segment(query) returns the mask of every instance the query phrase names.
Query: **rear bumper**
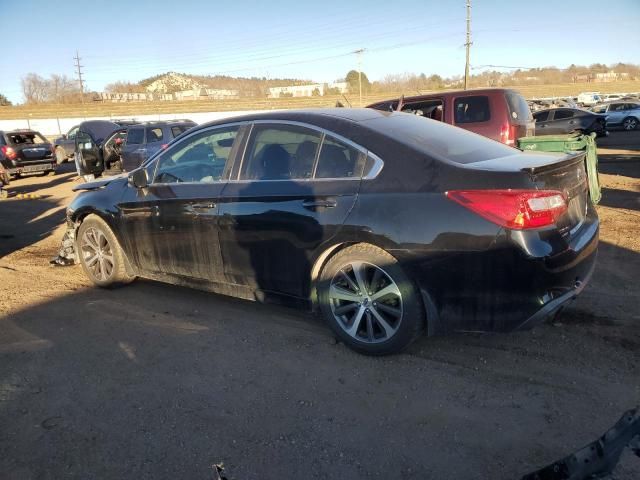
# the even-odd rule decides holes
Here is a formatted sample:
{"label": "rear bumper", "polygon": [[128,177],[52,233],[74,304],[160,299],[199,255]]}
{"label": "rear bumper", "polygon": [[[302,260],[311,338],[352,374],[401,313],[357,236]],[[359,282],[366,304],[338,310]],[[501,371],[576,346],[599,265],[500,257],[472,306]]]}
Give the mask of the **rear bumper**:
{"label": "rear bumper", "polygon": [[573,287],[569,288],[566,292],[562,293],[549,301],[535,313],[522,323],[515,328],[515,330],[524,330],[535,327],[554,315],[564,306],[569,302],[573,300],[580,294],[592,277],[596,265],[595,258],[597,250],[588,270],[583,278],[577,277]]}
{"label": "rear bumper", "polygon": [[545,232],[505,232],[498,237],[493,248],[483,251],[430,252],[417,256],[409,251],[405,257],[399,252],[393,252],[410,273],[424,294],[428,293],[431,311],[429,333],[453,331],[499,331],[506,332],[529,328],[540,323],[558,311],[561,307],[581,293],[594,271],[597,254],[599,222],[594,209],[590,206],[590,215],[570,240],[564,240],[557,235],[545,237]]}
{"label": "rear bumper", "polygon": [[21,164],[12,166],[6,170],[11,175],[27,173],[33,173],[56,170],[58,164],[54,161],[48,160],[45,162],[39,163],[35,163]]}

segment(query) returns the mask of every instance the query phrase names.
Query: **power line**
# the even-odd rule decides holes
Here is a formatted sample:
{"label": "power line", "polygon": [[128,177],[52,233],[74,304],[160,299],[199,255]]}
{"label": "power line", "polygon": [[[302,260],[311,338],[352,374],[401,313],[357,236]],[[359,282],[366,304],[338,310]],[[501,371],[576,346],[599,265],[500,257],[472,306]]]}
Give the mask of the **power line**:
{"label": "power line", "polygon": [[81,70],[83,67],[80,63],[81,58],[79,56],[78,50],[76,50],[76,55],[74,58],[76,62],[75,66],[76,66],[79,85],[80,89],[81,97],[81,103],[84,103],[84,88],[82,76],[82,70]]}
{"label": "power line", "polygon": [[472,45],[471,38],[471,0],[467,0],[466,3],[466,44],[465,42],[466,50],[465,75],[464,78],[464,89],[466,90],[468,86],[469,73],[470,63],[470,46]]}

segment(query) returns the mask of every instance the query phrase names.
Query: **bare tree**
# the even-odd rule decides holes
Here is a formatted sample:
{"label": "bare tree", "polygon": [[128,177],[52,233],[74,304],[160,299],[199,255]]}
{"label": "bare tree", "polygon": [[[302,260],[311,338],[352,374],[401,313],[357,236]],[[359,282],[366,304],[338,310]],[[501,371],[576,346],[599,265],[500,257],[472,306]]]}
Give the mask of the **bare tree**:
{"label": "bare tree", "polygon": [[47,97],[47,80],[35,73],[29,73],[21,79],[22,90],[26,103],[40,103],[46,101]]}

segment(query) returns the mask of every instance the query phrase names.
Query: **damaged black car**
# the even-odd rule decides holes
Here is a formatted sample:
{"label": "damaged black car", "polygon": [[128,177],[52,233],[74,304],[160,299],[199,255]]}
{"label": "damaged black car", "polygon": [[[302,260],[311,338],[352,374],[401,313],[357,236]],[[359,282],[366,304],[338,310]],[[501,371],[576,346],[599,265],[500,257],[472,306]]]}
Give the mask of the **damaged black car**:
{"label": "damaged black car", "polygon": [[68,229],[60,262],[79,263],[95,285],[103,287],[126,284],[140,276],[254,300],[287,303],[319,311],[338,338],[358,352],[377,355],[399,352],[422,334],[432,335],[452,331],[510,331],[539,324],[580,293],[593,272],[597,252],[599,220],[589,195],[584,153],[556,154],[524,152],[450,125],[405,113],[358,108],[269,112],[213,122],[190,130],[134,172],[83,184],[67,212]]}

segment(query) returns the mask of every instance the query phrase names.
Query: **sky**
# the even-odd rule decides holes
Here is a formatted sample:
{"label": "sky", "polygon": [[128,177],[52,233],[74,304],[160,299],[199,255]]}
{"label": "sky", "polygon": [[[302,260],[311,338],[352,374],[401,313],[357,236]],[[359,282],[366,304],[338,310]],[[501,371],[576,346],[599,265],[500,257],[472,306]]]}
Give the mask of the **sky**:
{"label": "sky", "polygon": [[[373,82],[389,74],[420,73],[448,76],[463,74],[465,59],[465,0],[325,0],[312,2],[284,0],[240,0],[235,2],[210,0],[90,0],[45,1],[41,0],[0,0],[0,17],[2,21],[2,66],[0,70],[0,92],[15,103],[23,101],[20,79],[31,71],[40,75],[63,74],[75,78],[74,57],[78,49],[88,90],[102,91],[105,85],[117,81],[135,81],[169,71],[197,74],[309,79],[318,82],[328,82],[344,77],[349,70],[359,68],[355,50],[366,49],[361,56],[362,69]],[[622,62],[640,64],[640,0],[472,0],[472,36],[471,59],[472,73],[491,68],[487,66],[529,67],[581,65]],[[6,21],[16,16],[17,11],[22,21]],[[42,27],[25,29],[26,17],[29,25]]]}

